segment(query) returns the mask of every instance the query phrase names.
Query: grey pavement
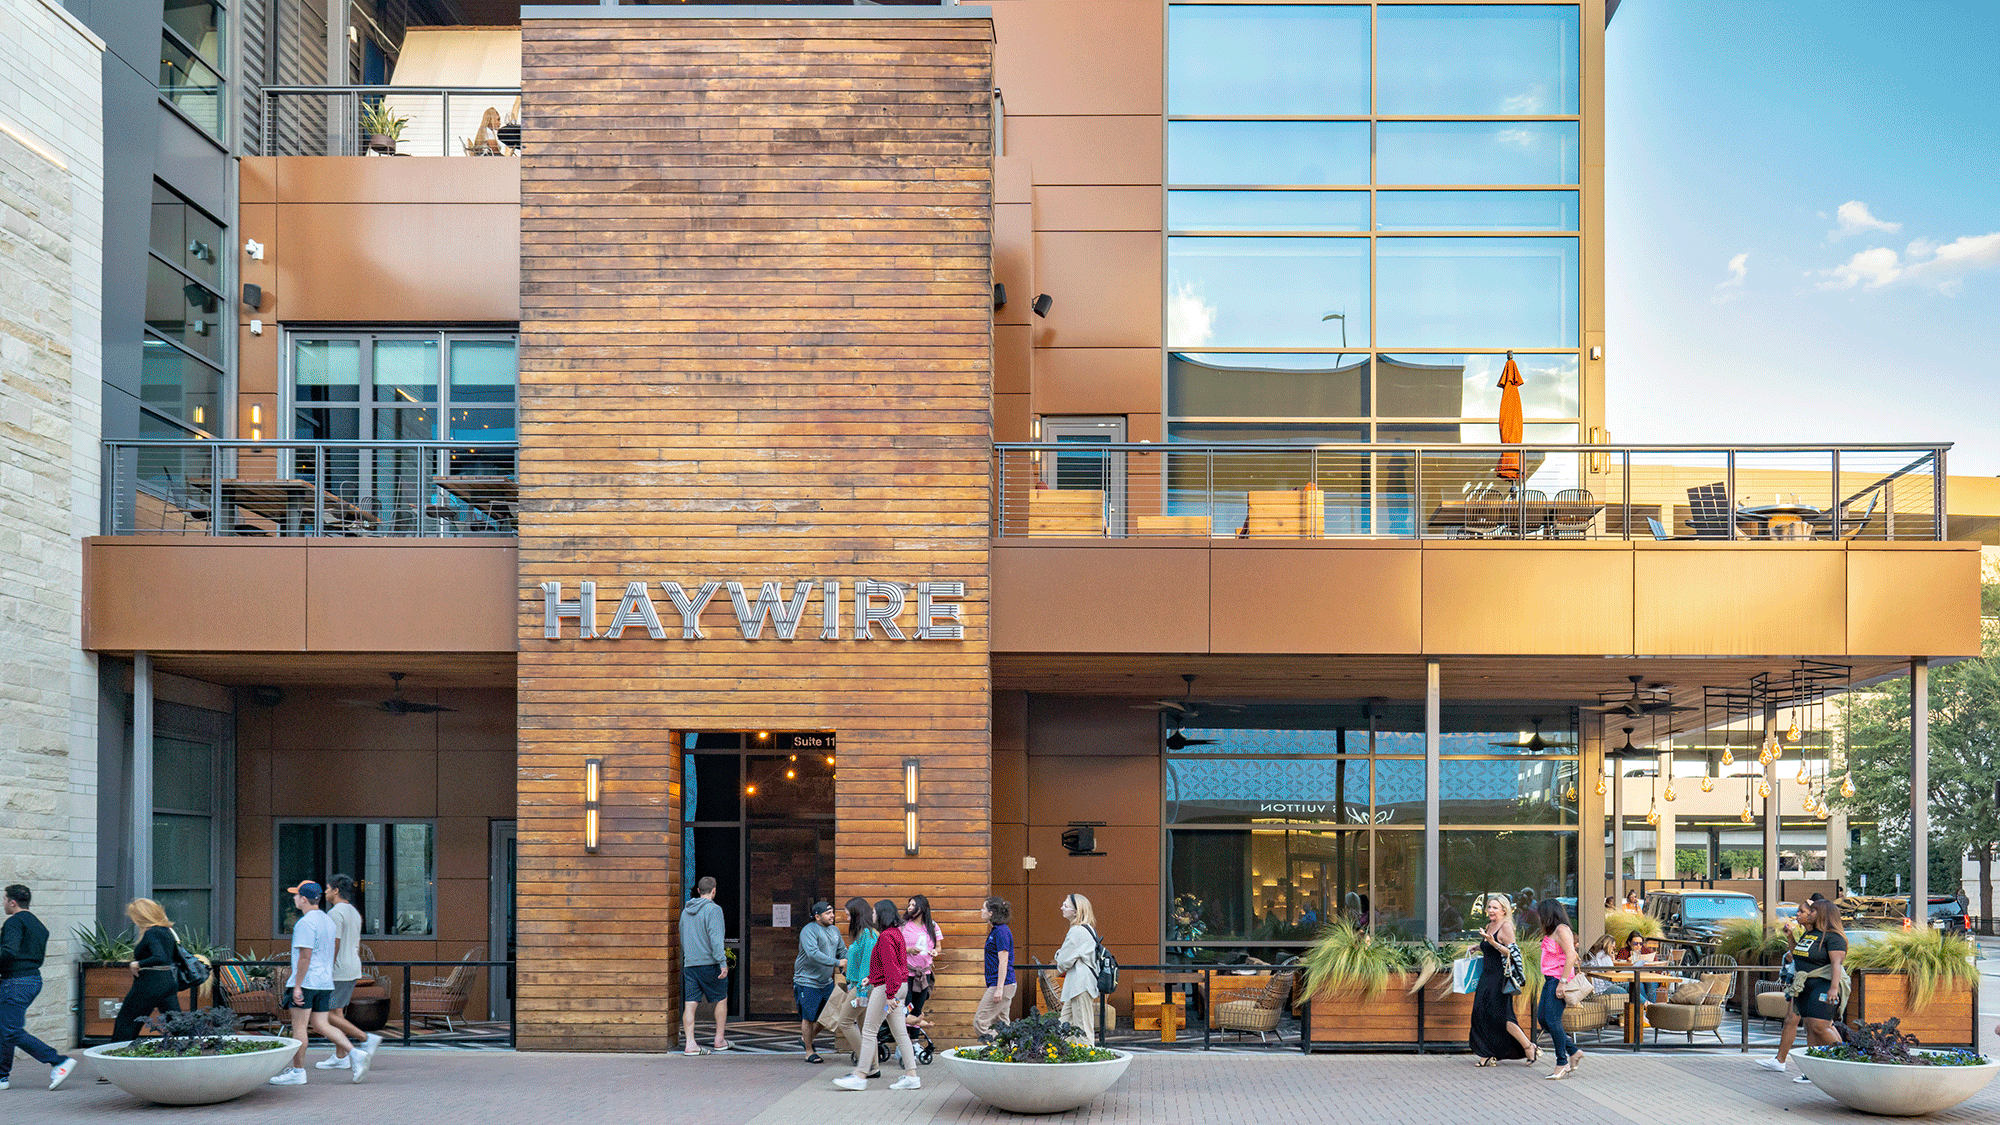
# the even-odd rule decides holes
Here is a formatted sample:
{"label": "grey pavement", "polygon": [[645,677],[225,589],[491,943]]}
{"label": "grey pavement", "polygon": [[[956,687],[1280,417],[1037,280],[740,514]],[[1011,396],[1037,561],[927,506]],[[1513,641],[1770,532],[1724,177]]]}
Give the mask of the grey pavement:
{"label": "grey pavement", "polygon": [[[15,1088],[0,1094],[0,1120],[51,1124],[170,1120],[177,1125],[266,1122],[297,1114],[328,1121],[405,1121],[433,1125],[506,1125],[566,1121],[607,1121],[643,1125],[883,1125],[1020,1120],[982,1106],[947,1077],[943,1062],[920,1068],[924,1089],[894,1093],[880,1080],[864,1094],[832,1088],[838,1064],[807,1066],[798,1055],[716,1055],[695,1059],[658,1055],[571,1055],[389,1048],[362,1085],[313,1070],[308,1088],[266,1088],[221,1107],[151,1107],[82,1073],[56,1093],[32,1080],[46,1072],[33,1064],[17,1066]],[[1631,1053],[1590,1052],[1573,1080],[1545,1082],[1546,1064],[1475,1069],[1465,1055],[1140,1054],[1114,1090],[1081,1111],[1042,1119],[1055,1122],[1239,1125],[1244,1122],[1350,1121],[1431,1125],[1534,1105],[1534,1117],[1571,1125],[1647,1125],[1772,1120],[1782,1113],[1799,1122],[1850,1122],[1862,1119],[1805,1085],[1755,1068],[1741,1053]],[[1940,1123],[2000,1120],[2000,1084],[1954,1110],[1929,1119]]]}

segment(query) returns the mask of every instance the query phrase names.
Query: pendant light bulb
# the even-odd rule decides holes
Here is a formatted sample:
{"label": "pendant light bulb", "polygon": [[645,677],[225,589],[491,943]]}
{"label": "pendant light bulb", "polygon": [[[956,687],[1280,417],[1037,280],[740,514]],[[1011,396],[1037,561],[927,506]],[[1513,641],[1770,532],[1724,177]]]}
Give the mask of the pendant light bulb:
{"label": "pendant light bulb", "polygon": [[1769,782],[1765,780],[1758,780],[1756,787],[1756,794],[1759,799],[1768,799],[1771,795],[1771,786]]}
{"label": "pendant light bulb", "polygon": [[1734,757],[1730,749],[1725,746],[1720,759],[1722,766],[1727,767],[1734,764]]}
{"label": "pendant light bulb", "polygon": [[1843,775],[1843,780],[1840,787],[1840,793],[1843,798],[1852,798],[1855,794],[1856,790],[1851,781],[1851,774]]}
{"label": "pendant light bulb", "polygon": [[1740,816],[1741,822],[1747,824],[1753,822],[1753,816],[1751,807],[1747,802]]}
{"label": "pendant light bulb", "polygon": [[1645,819],[1649,826],[1657,826],[1660,821],[1660,815],[1655,804],[1649,811]]}
{"label": "pendant light bulb", "polygon": [[1776,747],[1768,742],[1760,751],[1758,759],[1760,765],[1769,766],[1777,757]]}
{"label": "pendant light bulb", "polygon": [[1595,794],[1599,796],[1605,795],[1607,791],[1607,785],[1605,779],[1600,775],[1597,780],[1595,786]]}
{"label": "pendant light bulb", "polygon": [[1816,799],[1812,793],[1808,792],[1804,797],[1802,801],[1802,807],[1806,812],[1811,813],[1815,811],[1817,807],[1817,803]]}
{"label": "pendant light bulb", "polygon": [[1815,811],[1815,815],[1822,821],[1829,819],[1830,812],[1826,805],[1822,802]]}
{"label": "pendant light bulb", "polygon": [[1706,775],[1701,779],[1700,786],[1701,791],[1705,793],[1712,792],[1715,786],[1715,778]]}
{"label": "pendant light bulb", "polygon": [[1579,795],[1577,785],[1572,781],[1567,788],[1565,795],[1565,799],[1569,802],[1573,803],[1577,801]]}
{"label": "pendant light bulb", "polygon": [[1786,742],[1797,743],[1801,737],[1801,728],[1796,716],[1794,716],[1786,732]]}
{"label": "pendant light bulb", "polygon": [[1677,792],[1670,780],[1662,795],[1666,801],[1673,802],[1677,796]]}
{"label": "pendant light bulb", "polygon": [[1810,784],[1811,777],[1807,767],[1807,763],[1802,759],[1796,779],[1800,785]]}

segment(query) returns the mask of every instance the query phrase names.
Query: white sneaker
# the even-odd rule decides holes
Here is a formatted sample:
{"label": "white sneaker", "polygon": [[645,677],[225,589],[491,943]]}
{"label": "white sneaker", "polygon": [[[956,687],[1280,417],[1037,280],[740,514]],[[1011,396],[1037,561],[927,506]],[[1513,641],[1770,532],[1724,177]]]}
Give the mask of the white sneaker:
{"label": "white sneaker", "polygon": [[371,1061],[376,1050],[383,1042],[383,1037],[377,1033],[370,1032],[366,1034],[363,1049],[370,1055]]}
{"label": "white sneaker", "polygon": [[304,1085],[308,1083],[308,1078],[304,1069],[297,1067],[289,1067],[270,1079],[269,1083],[273,1085],[290,1086]]}
{"label": "white sneaker", "polygon": [[75,1069],[77,1064],[76,1058],[71,1057],[65,1057],[52,1070],[49,1090],[58,1089]]}
{"label": "white sneaker", "polygon": [[1787,1071],[1787,1065],[1774,1057],[1756,1060],[1756,1066],[1769,1071],[1781,1073]]}
{"label": "white sneaker", "polygon": [[350,1069],[352,1065],[351,1057],[345,1057],[334,1055],[322,1060],[314,1064],[316,1069],[329,1070],[343,1070]]}
{"label": "white sneaker", "polygon": [[358,1083],[362,1081],[372,1060],[370,1053],[358,1049],[351,1052],[349,1057],[352,1061],[351,1070],[351,1082]]}
{"label": "white sneaker", "polygon": [[1811,1083],[1812,1080],[1808,1077],[1804,1075],[1800,1075],[1793,1079],[1795,1083]]}
{"label": "white sneaker", "polygon": [[865,1091],[868,1087],[867,1080],[854,1075],[850,1073],[836,1078],[832,1080],[834,1085],[839,1088],[852,1091]]}
{"label": "white sneaker", "polygon": [[0,1091],[4,1091],[10,1089],[10,1084],[8,1080],[4,1079],[0,1079]]}
{"label": "white sneaker", "polygon": [[905,1075],[890,1085],[891,1090],[916,1090],[922,1087],[921,1079],[914,1075]]}

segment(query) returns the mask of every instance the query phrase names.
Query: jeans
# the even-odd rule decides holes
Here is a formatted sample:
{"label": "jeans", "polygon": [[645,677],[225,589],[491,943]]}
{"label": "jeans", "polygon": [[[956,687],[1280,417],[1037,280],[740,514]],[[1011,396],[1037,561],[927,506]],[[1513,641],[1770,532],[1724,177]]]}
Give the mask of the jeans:
{"label": "jeans", "polygon": [[1559,992],[1559,981],[1551,977],[1544,979],[1541,997],[1536,1009],[1537,1021],[1550,1032],[1558,1066],[1566,1066],[1575,1048],[1573,1041],[1563,1026],[1565,1003]]}
{"label": "jeans", "polygon": [[58,1065],[64,1057],[39,1039],[27,1033],[25,1023],[27,1010],[43,988],[43,981],[39,975],[0,979],[0,1080],[10,1077],[17,1045],[38,1061],[51,1066]]}

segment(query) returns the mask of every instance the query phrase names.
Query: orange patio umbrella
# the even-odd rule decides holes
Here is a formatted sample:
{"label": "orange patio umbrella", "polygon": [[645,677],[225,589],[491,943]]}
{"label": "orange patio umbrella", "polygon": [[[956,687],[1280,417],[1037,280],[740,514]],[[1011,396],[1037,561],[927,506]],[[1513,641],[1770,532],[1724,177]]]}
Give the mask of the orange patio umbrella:
{"label": "orange patio umbrella", "polygon": [[[1497,385],[1503,390],[1499,414],[1499,434],[1501,443],[1518,445],[1523,439],[1523,411],[1519,389],[1523,382],[1520,372],[1510,350]],[[1495,470],[1496,476],[1508,480],[1518,481],[1522,476],[1520,454],[1513,452],[1502,453]]]}

